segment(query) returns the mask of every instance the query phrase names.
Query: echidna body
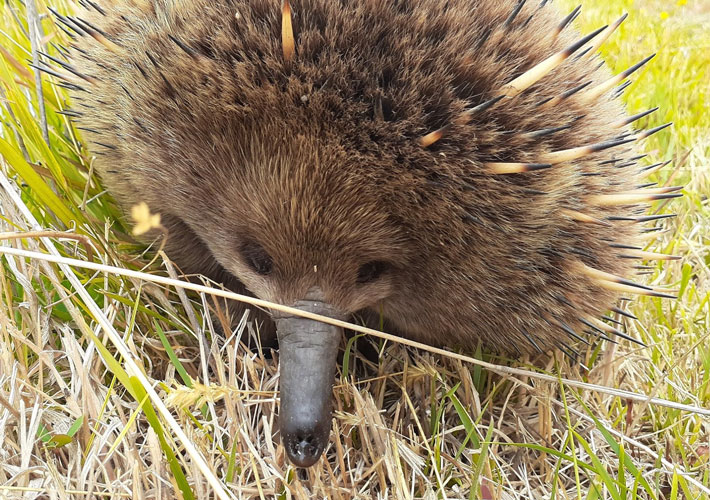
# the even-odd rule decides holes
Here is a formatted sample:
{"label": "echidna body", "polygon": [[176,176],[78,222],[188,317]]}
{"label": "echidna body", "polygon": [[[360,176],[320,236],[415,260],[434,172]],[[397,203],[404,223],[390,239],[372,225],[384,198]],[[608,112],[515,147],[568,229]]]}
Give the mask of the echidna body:
{"label": "echidna body", "polygon": [[[600,318],[621,292],[658,293],[623,279],[644,254],[638,242],[645,202],[673,195],[666,190],[641,190],[631,127],[614,90],[629,74],[616,78],[600,65],[595,51],[616,25],[582,37],[545,2],[498,0],[335,1],[331,0],[247,0],[173,1],[124,0],[93,4],[77,18],[58,17],[77,37],[70,67],[77,122],[86,130],[103,182],[125,207],[143,201],[169,226],[168,253],[186,272],[207,274],[235,288],[242,285],[259,298],[345,319],[360,310],[380,314],[400,335],[429,343],[470,347],[482,342],[491,349],[516,353],[562,347],[583,338],[618,333]],[[281,426],[287,453],[296,465],[312,465],[325,447],[330,427],[330,392],[339,336],[337,329],[304,319],[275,317],[281,352]]]}

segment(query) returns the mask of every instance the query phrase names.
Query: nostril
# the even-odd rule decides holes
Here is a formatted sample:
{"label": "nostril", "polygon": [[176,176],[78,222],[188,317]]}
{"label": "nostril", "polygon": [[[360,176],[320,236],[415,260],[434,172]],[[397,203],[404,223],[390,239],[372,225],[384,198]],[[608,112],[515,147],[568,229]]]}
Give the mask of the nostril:
{"label": "nostril", "polygon": [[312,444],[315,438],[313,435],[309,434],[303,434],[299,433],[296,437],[297,441],[302,444]]}
{"label": "nostril", "polygon": [[297,435],[296,438],[292,444],[292,450],[294,454],[300,456],[304,458],[310,457],[318,453],[318,449],[316,437],[312,435]]}
{"label": "nostril", "polygon": [[286,446],[289,457],[294,464],[301,467],[307,467],[314,464],[320,456],[323,450],[320,441],[314,432],[298,432],[286,437]]}

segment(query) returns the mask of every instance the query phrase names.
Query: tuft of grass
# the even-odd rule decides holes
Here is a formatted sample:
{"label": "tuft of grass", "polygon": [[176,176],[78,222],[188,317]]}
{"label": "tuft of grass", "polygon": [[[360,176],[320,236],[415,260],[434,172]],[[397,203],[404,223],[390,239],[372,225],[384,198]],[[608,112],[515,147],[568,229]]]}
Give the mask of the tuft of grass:
{"label": "tuft of grass", "polygon": [[[456,498],[710,498],[710,420],[698,410],[710,408],[710,118],[710,1],[609,0],[585,3],[576,26],[587,32],[628,12],[630,16],[602,50],[615,73],[656,51],[658,56],[638,74],[623,97],[630,113],[661,107],[637,126],[647,129],[672,120],[675,126],[648,139],[648,165],[669,159],[673,162],[650,178],[662,184],[684,184],[684,198],[654,208],[679,214],[649,249],[682,255],[682,261],[658,263],[646,278],[651,285],[671,284],[680,291],[677,302],[643,297],[625,304],[639,321],[623,320],[627,331],[648,345],[647,349],[629,344],[592,346],[582,354],[588,372],[556,356],[512,361],[475,353],[475,357],[528,370],[529,377],[502,375],[462,361],[396,344],[383,346],[370,336],[348,341],[335,392],[334,426],[325,460],[305,472],[292,469],[276,439],[277,361],[246,349],[240,341],[255,332],[247,317],[225,340],[212,327],[223,315],[218,303],[204,293],[187,294],[167,285],[98,270],[3,255],[0,270],[0,499],[54,496],[62,498]],[[150,260],[128,231],[128,224],[93,172],[93,158],[66,116],[67,95],[45,76],[39,79],[30,64],[39,45],[55,57],[68,40],[47,15],[47,0],[7,0],[0,8],[0,234],[2,246],[80,259],[140,271]],[[686,404],[685,410],[607,393],[606,386]],[[147,270],[154,274],[175,275],[170,263],[159,254]],[[598,386],[598,391],[580,390],[563,381],[563,376]],[[382,354],[375,363],[362,354],[363,341]],[[76,5],[69,0],[50,1],[59,12],[70,12]],[[572,0],[555,1],[563,14],[577,6]],[[552,376],[553,383],[536,378],[536,371]]]}

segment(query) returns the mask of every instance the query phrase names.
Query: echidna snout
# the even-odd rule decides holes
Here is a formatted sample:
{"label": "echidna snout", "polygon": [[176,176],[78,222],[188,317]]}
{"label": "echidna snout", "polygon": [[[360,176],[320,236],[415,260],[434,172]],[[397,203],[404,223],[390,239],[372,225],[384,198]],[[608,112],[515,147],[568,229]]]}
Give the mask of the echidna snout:
{"label": "echidna snout", "polygon": [[[292,463],[301,467],[311,466],[318,460],[328,442],[331,425],[331,392],[337,354],[342,332],[340,328],[305,318],[274,313],[280,349],[280,421],[281,437],[287,454]],[[311,288],[304,299],[292,305],[298,309],[339,319],[345,319],[343,315],[324,303],[321,290]]]}
{"label": "echidna snout", "polygon": [[[580,9],[563,19],[546,2],[486,0],[416,0],[407,2],[307,0],[222,0],[178,2],[118,0],[97,9],[90,1],[80,18],[57,15],[58,21],[76,37],[71,65],[60,60],[52,75],[64,75],[77,107],[71,112],[97,156],[95,165],[105,185],[125,207],[145,201],[169,229],[166,252],[187,273],[202,273],[237,290],[245,286],[257,297],[344,319],[358,312],[380,317],[390,330],[424,343],[469,347],[479,345],[515,355],[557,349],[576,358],[576,342],[628,336],[603,316],[620,294],[669,295],[629,279],[636,261],[673,258],[646,251],[641,233],[666,215],[644,216],[647,204],[679,196],[677,187],[648,188],[644,178],[665,164],[640,169],[636,144],[664,127],[637,133],[630,126],[654,110],[629,117],[618,99],[629,77],[651,59],[647,57],[618,75],[611,75],[598,60],[597,50],[626,17],[583,36],[568,26]],[[325,448],[330,427],[330,395],[339,331],[309,320],[275,315],[281,351],[281,427],[287,452],[295,464],[311,465]]]}

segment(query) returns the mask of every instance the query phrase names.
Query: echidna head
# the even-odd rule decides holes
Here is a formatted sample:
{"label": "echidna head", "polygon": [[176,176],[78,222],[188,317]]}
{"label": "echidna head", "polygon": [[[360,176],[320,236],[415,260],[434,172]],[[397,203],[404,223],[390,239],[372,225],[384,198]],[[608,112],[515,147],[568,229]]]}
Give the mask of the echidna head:
{"label": "echidna head", "polygon": [[[372,308],[396,291],[397,272],[407,268],[412,248],[406,241],[402,231],[383,207],[378,180],[367,177],[356,163],[363,160],[348,156],[325,137],[296,136],[279,145],[265,144],[260,137],[271,137],[275,134],[265,134],[250,141],[252,150],[235,152],[228,156],[238,167],[221,169],[213,175],[224,177],[184,188],[194,194],[186,198],[210,202],[210,210],[185,210],[197,219],[188,223],[197,225],[199,234],[220,264],[259,298],[339,319],[366,308]],[[311,466],[319,457],[328,441],[330,426],[331,390],[341,332],[337,327],[282,313],[273,313],[280,345],[280,415],[282,438],[291,461],[300,466]]]}

